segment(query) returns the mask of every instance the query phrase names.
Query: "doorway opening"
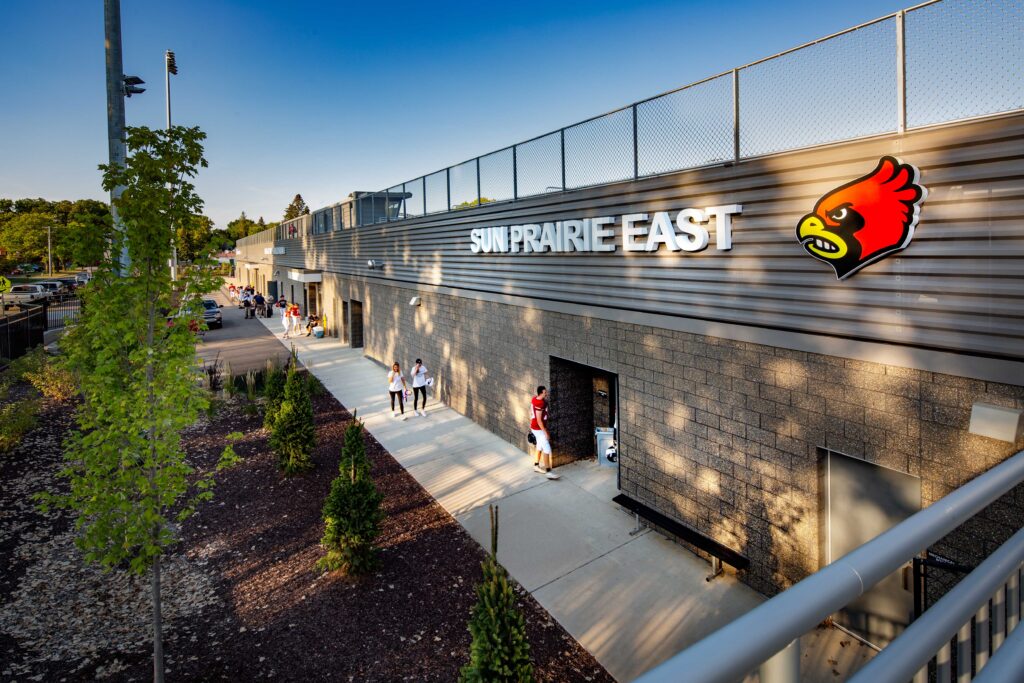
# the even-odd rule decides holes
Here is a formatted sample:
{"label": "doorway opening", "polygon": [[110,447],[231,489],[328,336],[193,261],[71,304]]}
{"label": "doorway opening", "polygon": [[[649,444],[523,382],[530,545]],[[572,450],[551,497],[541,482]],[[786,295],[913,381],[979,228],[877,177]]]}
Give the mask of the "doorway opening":
{"label": "doorway opening", "polygon": [[319,286],[315,283],[309,283],[304,291],[307,315],[319,315],[321,314]]}
{"label": "doorway opening", "polygon": [[350,305],[350,326],[349,324],[350,333],[351,347],[356,348],[363,348],[363,309],[362,302],[355,300],[351,300]]}
{"label": "doorway opening", "polygon": [[[819,511],[822,567],[831,563],[913,515],[921,509],[921,479],[912,475],[826,449],[819,449]],[[914,618],[914,584],[912,563],[908,562],[906,566],[881,580],[833,617],[835,624],[860,640],[882,649],[904,631]]]}
{"label": "doorway opening", "polygon": [[551,435],[554,467],[576,460],[598,456],[598,430],[610,431],[617,442],[618,376],[602,369],[551,356],[550,361],[550,399],[551,403],[549,431]]}

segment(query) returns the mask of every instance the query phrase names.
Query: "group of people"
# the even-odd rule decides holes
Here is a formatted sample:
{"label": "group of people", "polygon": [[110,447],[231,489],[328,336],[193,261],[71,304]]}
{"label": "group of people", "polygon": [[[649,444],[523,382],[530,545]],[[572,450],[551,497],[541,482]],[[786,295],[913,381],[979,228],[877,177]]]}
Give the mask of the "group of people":
{"label": "group of people", "polygon": [[[387,376],[392,415],[396,418],[406,419],[404,405],[407,398],[412,395],[414,399],[414,414],[426,417],[425,407],[426,409],[427,387],[433,385],[433,380],[421,359],[417,358],[411,373],[411,388],[402,372],[399,361],[394,362]],[[422,409],[419,407],[422,396]],[[398,410],[396,410],[396,401],[397,400]]]}
{"label": "group of people", "polygon": [[252,285],[247,285],[243,287],[237,287],[231,283],[228,288],[229,299],[245,311],[245,319],[260,317],[270,317],[270,307],[271,303],[265,298],[261,292],[257,292]]}
{"label": "group of people", "polygon": [[284,331],[283,339],[299,336],[309,336],[315,333],[318,327],[322,329],[322,321],[319,315],[311,313],[306,319],[306,324],[303,328],[303,318],[300,308],[297,303],[288,303],[283,296],[276,305],[281,311],[281,318]]}

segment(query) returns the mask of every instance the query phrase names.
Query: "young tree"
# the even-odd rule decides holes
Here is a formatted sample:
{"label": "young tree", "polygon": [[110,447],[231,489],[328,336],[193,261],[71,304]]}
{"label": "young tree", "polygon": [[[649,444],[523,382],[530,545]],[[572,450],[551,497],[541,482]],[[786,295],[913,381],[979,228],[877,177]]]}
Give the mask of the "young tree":
{"label": "young tree", "polygon": [[346,429],[342,457],[339,466],[340,474],[333,482],[323,508],[325,532],[321,543],[328,553],[318,561],[317,566],[326,571],[340,570],[349,575],[363,574],[373,570],[378,565],[378,556],[375,542],[380,533],[380,524],[385,516],[381,508],[382,497],[369,474],[369,463],[366,457],[362,422],[355,418]]}
{"label": "young tree", "polygon": [[284,221],[290,220],[299,216],[309,214],[310,212],[308,207],[300,194],[296,194],[292,201],[286,209],[283,218]]}
{"label": "young tree", "polygon": [[315,444],[315,431],[312,404],[305,378],[297,372],[294,362],[288,370],[284,398],[276,415],[270,439],[270,446],[278,454],[280,468],[287,474],[295,474],[311,467],[309,456]]}
{"label": "young tree", "polygon": [[266,402],[264,417],[264,427],[270,430],[272,430],[282,402],[284,398],[286,378],[284,371],[278,368],[273,368],[267,370],[264,382],[264,395]]}
{"label": "young tree", "polygon": [[524,620],[516,605],[516,598],[506,571],[497,561],[498,517],[498,507],[489,506],[491,522],[491,552],[482,564],[483,580],[476,588],[478,600],[473,609],[469,627],[472,637],[470,652],[470,662],[460,671],[460,682],[465,683],[526,683],[533,680]]}
{"label": "young tree", "polygon": [[[162,630],[160,592],[161,555],[175,540],[171,520],[182,521],[192,514],[199,502],[211,498],[212,473],[196,478],[181,449],[180,434],[209,402],[198,381],[194,335],[189,329],[189,319],[201,318],[201,293],[212,290],[217,284],[201,269],[185,271],[177,284],[170,280],[167,263],[171,253],[171,225],[180,225],[203,207],[191,182],[199,167],[206,167],[201,144],[205,136],[198,128],[175,127],[168,131],[129,127],[126,142],[132,152],[123,166],[102,166],[104,188],[125,187],[117,206],[122,222],[91,285],[85,291],[81,319],[62,340],[61,347],[79,379],[83,402],[76,414],[78,430],[67,442],[63,475],[71,484],[67,495],[39,495],[44,508],[59,507],[76,511],[77,542],[87,560],[111,567],[126,563],[133,573],[150,573],[153,605],[154,678],[163,680]],[[122,273],[118,259],[124,246],[130,258],[129,271]],[[219,466],[229,465],[233,454],[227,448]]]}

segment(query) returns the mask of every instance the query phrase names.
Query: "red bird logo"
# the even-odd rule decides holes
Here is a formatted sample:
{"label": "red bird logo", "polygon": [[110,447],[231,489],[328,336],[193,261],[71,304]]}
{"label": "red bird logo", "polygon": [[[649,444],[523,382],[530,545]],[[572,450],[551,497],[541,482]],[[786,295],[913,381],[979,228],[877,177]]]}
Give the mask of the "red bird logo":
{"label": "red bird logo", "polygon": [[915,167],[885,155],[872,172],[832,191],[817,201],[813,211],[802,218],[797,226],[797,236],[800,243],[811,256],[832,266],[839,280],[845,279],[866,266],[910,245],[918,221],[920,205],[927,196],[927,189],[918,182],[919,172]]}

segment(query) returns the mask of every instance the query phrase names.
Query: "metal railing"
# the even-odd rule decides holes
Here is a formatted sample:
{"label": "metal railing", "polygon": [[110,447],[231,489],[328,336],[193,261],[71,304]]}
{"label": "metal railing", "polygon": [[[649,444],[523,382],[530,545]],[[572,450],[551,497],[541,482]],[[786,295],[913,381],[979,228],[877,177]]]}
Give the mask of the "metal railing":
{"label": "metal railing", "polygon": [[[734,683],[760,667],[777,672],[762,676],[762,682],[797,681],[799,657],[795,641],[921,553],[1024,480],[1024,451],[1020,452],[923,510],[754,609],[638,678],[636,683]],[[1008,622],[997,620],[1006,613],[1005,596],[991,621],[987,603],[993,592],[1006,594],[998,585],[1010,585],[1015,567],[1019,571],[1024,534],[1018,533],[945,597],[959,590],[972,590],[965,599],[960,593],[952,599],[959,605],[974,602],[966,621],[975,613],[979,633],[992,634],[992,641],[1002,642]],[[919,632],[934,624],[939,635],[955,633],[964,626],[963,611],[939,611],[939,602],[886,648],[904,648],[905,667],[914,675],[941,649],[942,637],[915,644],[915,624],[924,623]],[[987,654],[988,642],[978,644],[976,649]],[[1021,654],[1007,654],[1001,657],[1010,659]],[[877,677],[861,679],[874,681]]]}
{"label": "metal railing", "polygon": [[[760,156],[1024,109],[1024,83],[1019,70],[1024,58],[1024,5],[1021,0],[932,0],[697,82],[375,192],[363,193],[351,200],[345,218],[330,211],[318,233],[445,212],[714,165],[727,164]],[[312,233],[312,223],[304,220],[278,228],[277,240]],[[240,240],[240,247],[267,240],[269,236]]]}
{"label": "metal railing", "polygon": [[0,311],[0,368],[4,367],[7,362],[20,357],[36,346],[44,343],[44,334],[46,327],[46,313],[41,305],[19,305],[17,310]]}

